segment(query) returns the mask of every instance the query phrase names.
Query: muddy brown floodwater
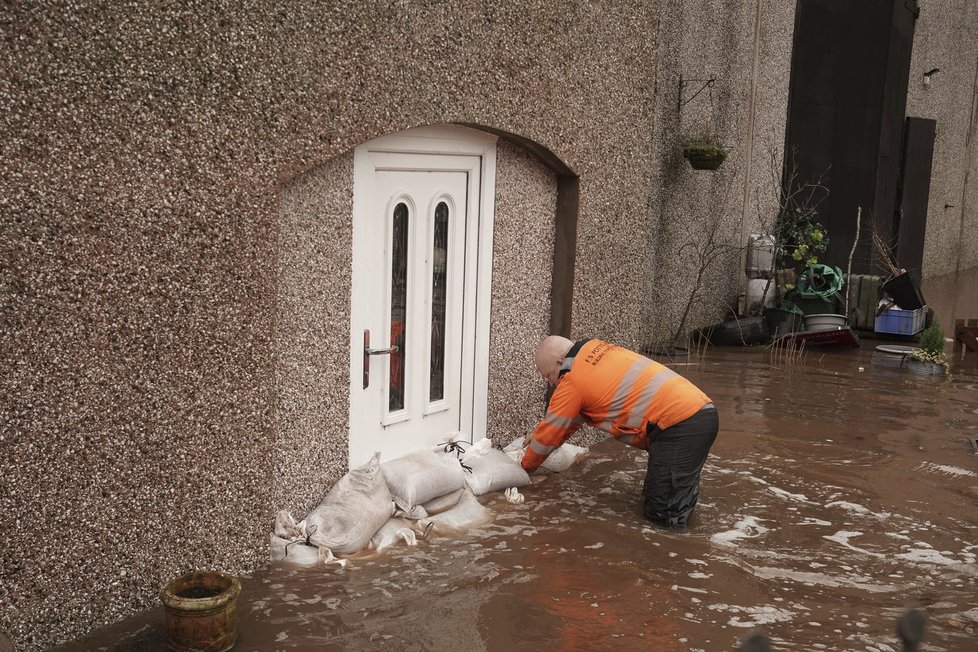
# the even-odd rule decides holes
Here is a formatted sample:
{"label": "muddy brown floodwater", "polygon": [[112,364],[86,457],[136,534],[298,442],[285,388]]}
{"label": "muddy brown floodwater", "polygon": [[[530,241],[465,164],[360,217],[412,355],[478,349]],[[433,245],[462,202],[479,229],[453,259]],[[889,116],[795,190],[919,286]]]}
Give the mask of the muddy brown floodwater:
{"label": "muddy brown floodwater", "polygon": [[[436,532],[415,547],[396,547],[340,567],[298,568],[273,563],[242,580],[238,650],[693,650],[730,650],[754,628],[764,629],[778,650],[900,650],[893,623],[905,607],[920,606],[927,613],[926,650],[978,650],[978,459],[970,441],[978,437],[978,353],[955,363],[950,381],[913,375],[866,342],[857,350],[810,351],[800,364],[773,366],[763,348],[710,350],[703,357],[671,363],[711,395],[721,412],[721,431],[703,475],[701,501],[688,531],[679,533],[650,528],[640,514],[640,491],[645,468],[644,454],[610,440],[597,444],[573,467],[525,490],[526,504],[511,505],[498,493],[481,499],[494,513],[493,522],[466,532]],[[73,650],[163,650],[162,611],[155,609],[62,648]],[[517,433],[499,433],[502,442]]]}

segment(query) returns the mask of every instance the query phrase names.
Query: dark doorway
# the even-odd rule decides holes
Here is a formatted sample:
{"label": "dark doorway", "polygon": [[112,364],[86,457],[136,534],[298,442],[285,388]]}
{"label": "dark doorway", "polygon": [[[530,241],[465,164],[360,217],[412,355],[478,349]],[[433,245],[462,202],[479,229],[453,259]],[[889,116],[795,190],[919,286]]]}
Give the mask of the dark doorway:
{"label": "dark doorway", "polygon": [[873,266],[872,228],[888,240],[894,229],[893,216],[896,207],[912,43],[918,8],[915,0],[798,0],[796,13],[785,149],[786,180],[793,168],[799,184],[820,178],[828,193],[818,205],[819,219],[828,231],[831,245],[821,261],[845,269],[856,234],[857,206],[862,208],[861,230],[852,263],[852,273],[880,271]]}

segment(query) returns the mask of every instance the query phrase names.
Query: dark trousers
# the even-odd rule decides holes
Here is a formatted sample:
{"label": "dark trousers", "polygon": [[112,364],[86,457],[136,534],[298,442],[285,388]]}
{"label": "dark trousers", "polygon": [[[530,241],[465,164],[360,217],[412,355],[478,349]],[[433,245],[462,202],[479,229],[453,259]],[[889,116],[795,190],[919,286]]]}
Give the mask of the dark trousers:
{"label": "dark trousers", "polygon": [[650,423],[649,430],[649,450],[648,469],[644,484],[645,514],[648,519],[660,525],[675,528],[685,528],[698,500],[700,473],[718,432],[719,422],[717,411],[711,404],[689,418],[661,431]]}

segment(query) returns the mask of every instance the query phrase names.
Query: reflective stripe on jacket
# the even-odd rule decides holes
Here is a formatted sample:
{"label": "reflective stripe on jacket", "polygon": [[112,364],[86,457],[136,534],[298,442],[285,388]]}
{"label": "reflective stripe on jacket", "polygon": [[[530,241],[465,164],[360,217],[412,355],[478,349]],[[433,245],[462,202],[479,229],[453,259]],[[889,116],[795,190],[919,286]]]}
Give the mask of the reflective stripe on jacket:
{"label": "reflective stripe on jacket", "polygon": [[562,444],[585,423],[608,432],[622,442],[646,450],[648,445],[647,428],[650,422],[663,430],[690,417],[710,402],[709,398],[688,380],[664,366],[627,349],[595,339],[574,346],[563,362],[560,377],[549,404],[547,413],[534,430],[531,442],[522,459],[522,466],[529,471],[535,470],[551,452]]}

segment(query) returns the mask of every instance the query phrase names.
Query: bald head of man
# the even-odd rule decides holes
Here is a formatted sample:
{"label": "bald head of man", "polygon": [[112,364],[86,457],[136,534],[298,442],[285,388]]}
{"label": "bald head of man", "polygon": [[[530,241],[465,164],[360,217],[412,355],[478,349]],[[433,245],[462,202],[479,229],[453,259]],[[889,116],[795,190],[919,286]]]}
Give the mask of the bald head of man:
{"label": "bald head of man", "polygon": [[538,346],[535,357],[536,366],[538,371],[552,386],[556,386],[559,376],[560,368],[564,359],[574,344],[571,340],[560,336],[552,335],[544,339]]}

